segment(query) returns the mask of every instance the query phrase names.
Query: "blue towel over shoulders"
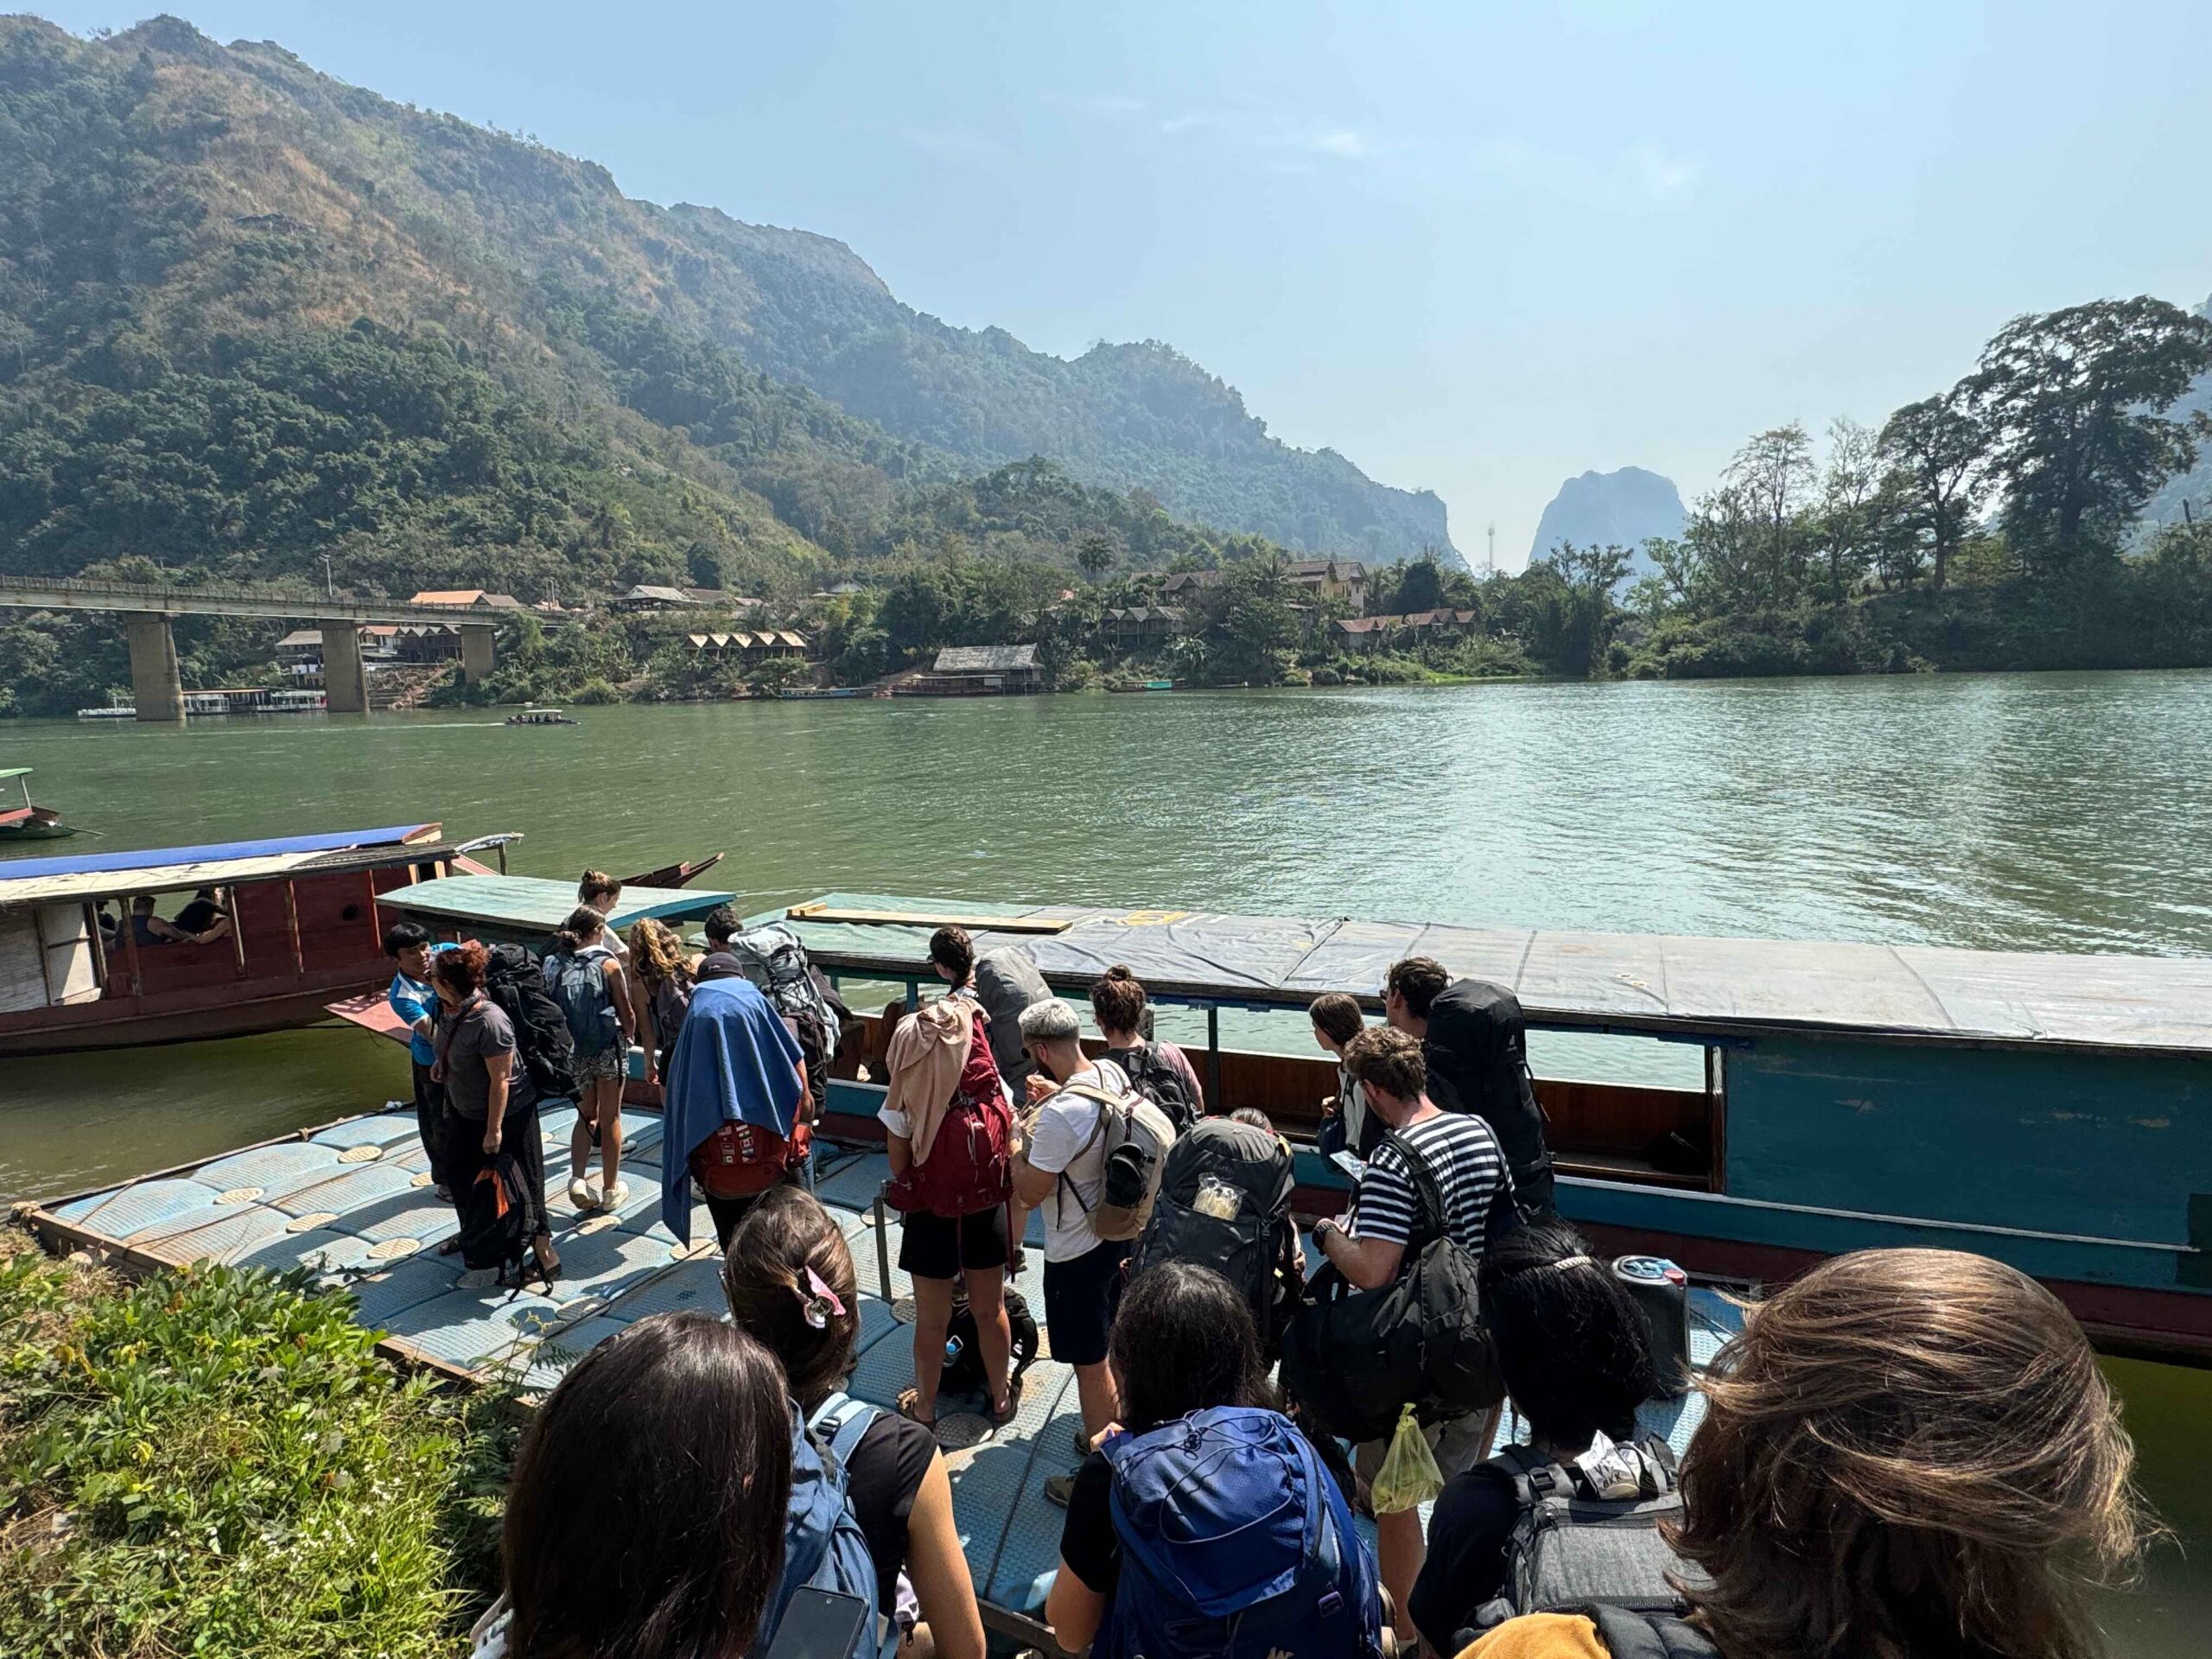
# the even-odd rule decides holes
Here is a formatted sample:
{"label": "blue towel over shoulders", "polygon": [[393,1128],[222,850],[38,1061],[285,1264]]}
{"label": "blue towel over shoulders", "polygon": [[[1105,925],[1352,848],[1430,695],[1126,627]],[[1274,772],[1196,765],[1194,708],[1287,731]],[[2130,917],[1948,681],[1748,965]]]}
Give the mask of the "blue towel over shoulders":
{"label": "blue towel over shoulders", "polygon": [[788,1137],[801,1098],[797,1071],[803,1052],[779,1012],[749,981],[734,977],[698,984],[664,1072],[662,1175],[664,1224],[680,1243],[690,1241],[690,1154],[726,1121],[747,1122]]}

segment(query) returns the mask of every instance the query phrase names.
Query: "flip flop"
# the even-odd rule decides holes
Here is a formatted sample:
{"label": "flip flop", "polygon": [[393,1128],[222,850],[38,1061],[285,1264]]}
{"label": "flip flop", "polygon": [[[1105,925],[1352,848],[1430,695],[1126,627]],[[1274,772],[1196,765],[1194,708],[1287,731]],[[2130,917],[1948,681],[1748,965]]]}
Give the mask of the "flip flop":
{"label": "flip flop", "polygon": [[989,1421],[995,1428],[1005,1427],[1014,1416],[1020,1407],[1023,1388],[1022,1380],[1017,1377],[1010,1379],[1006,1404],[1002,1409],[994,1408],[988,1414]]}
{"label": "flip flop", "polygon": [[934,1420],[920,1418],[917,1414],[916,1408],[918,1403],[918,1394],[917,1389],[910,1388],[899,1393],[896,1404],[900,1415],[924,1427],[934,1429]]}

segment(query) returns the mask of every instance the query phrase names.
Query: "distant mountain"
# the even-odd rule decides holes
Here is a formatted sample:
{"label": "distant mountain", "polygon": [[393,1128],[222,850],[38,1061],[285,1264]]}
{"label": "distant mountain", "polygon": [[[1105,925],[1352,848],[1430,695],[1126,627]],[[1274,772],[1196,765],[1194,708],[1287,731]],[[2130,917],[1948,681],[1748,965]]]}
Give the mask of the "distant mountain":
{"label": "distant mountain", "polygon": [[1379,486],[1333,451],[1297,451],[1271,438],[1232,389],[1161,345],[1100,346],[1071,362],[1030,351],[1000,330],[958,330],[911,310],[844,245],[802,232],[745,225],[704,207],[663,207],[625,197],[604,168],[330,79],[269,42],[221,46],[170,16],[94,41],[16,16],[0,19],[0,568],[75,569],[132,554],[238,576],[305,574],[335,544],[345,575],[404,585],[475,585],[491,575],[536,591],[642,579],[770,586],[803,566],[868,559],[893,547],[910,493],[1042,454],[1081,484],[1147,494],[1184,520],[1380,561],[1451,546],[1438,499]]}
{"label": "distant mountain", "polygon": [[1685,510],[1675,483],[1664,477],[1634,466],[1605,474],[1590,471],[1565,481],[1542,515],[1530,552],[1531,560],[1547,556],[1563,541],[1582,545],[1617,544],[1637,550],[1630,578],[1648,573],[1652,567],[1641,545],[1648,537],[1679,537],[1686,522]]}
{"label": "distant mountain", "polygon": [[801,231],[746,225],[710,208],[680,204],[670,215],[696,243],[718,250],[746,276],[751,291],[705,307],[709,331],[772,376],[805,385],[893,433],[989,466],[1039,455],[1059,461],[1077,480],[1118,489],[1143,488],[1182,518],[1311,550],[1396,563],[1429,548],[1452,555],[1444,505],[1434,494],[1380,486],[1333,449],[1297,450],[1272,437],[1235,390],[1165,343],[1101,344],[1071,361],[1033,351],[1002,329],[958,329],[899,302],[875,272],[842,243]]}

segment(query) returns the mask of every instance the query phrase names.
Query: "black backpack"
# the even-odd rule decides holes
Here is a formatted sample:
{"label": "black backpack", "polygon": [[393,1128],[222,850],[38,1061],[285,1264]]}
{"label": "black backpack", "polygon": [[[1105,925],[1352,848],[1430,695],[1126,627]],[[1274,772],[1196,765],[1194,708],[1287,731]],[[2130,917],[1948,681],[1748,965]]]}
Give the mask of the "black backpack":
{"label": "black backpack", "polygon": [[1154,1044],[1143,1042],[1131,1048],[1106,1050],[1103,1056],[1122,1068],[1128,1077],[1133,1090],[1161,1109],[1179,1138],[1188,1132],[1198,1116],[1198,1103],[1192,1099],[1182,1074],[1162,1058]]}
{"label": "black backpack", "polygon": [[[987,1385],[982,1357],[976,1344],[977,1321],[963,1290],[958,1290],[949,1325],[946,1345],[947,1358],[940,1379],[940,1392],[947,1394],[981,1393]],[[1010,1374],[1020,1380],[1039,1354],[1040,1330],[1022,1294],[1008,1285],[1003,1293],[1012,1338]]]}
{"label": "black backpack", "polygon": [[1283,1335],[1282,1383],[1301,1403],[1308,1418],[1325,1432],[1358,1443],[1389,1434],[1405,1405],[1416,1405],[1425,1421],[1440,1421],[1496,1406],[1505,1395],[1493,1345],[1479,1312],[1478,1257],[1449,1236],[1440,1183],[1426,1160],[1395,1130],[1382,1142],[1396,1146],[1410,1169],[1417,1200],[1415,1220],[1398,1276],[1388,1287],[1352,1291],[1331,1264],[1325,1264],[1306,1287],[1306,1298]]}
{"label": "black backpack", "polygon": [[529,1196],[516,1158],[503,1150],[487,1160],[467,1191],[459,1196],[459,1249],[465,1268],[498,1268],[503,1284],[510,1269],[515,1270],[518,1284],[525,1242],[532,1232]]}
{"label": "black backpack", "polygon": [[1542,1112],[1535,1098],[1527,1056],[1525,1014],[1514,994],[1503,985],[1470,978],[1455,981],[1432,1002],[1424,1047],[1428,1067],[1430,1096],[1442,1110],[1477,1114],[1490,1124],[1510,1171],[1517,1201],[1526,1213],[1548,1212],[1552,1206],[1552,1162],[1547,1148]]}
{"label": "black backpack", "polygon": [[[1254,1313],[1265,1353],[1274,1354],[1284,1320],[1282,1293],[1297,1281],[1281,1272],[1296,1238],[1290,1212],[1294,1170],[1289,1147],[1279,1137],[1252,1125],[1211,1116],[1199,1121],[1178,1139],[1166,1155],[1160,1189],[1148,1224],[1135,1246],[1130,1272],[1133,1275],[1158,1262],[1179,1260],[1214,1268],[1243,1294]],[[1230,1218],[1211,1214],[1201,1206],[1201,1193],[1210,1186],[1228,1189],[1223,1201],[1233,1195],[1236,1213]]]}
{"label": "black backpack", "polygon": [[1503,1593],[1476,1613],[1477,1629],[1488,1629],[1521,1614],[1564,1611],[1595,1603],[1640,1613],[1679,1616],[1688,1610],[1675,1580],[1702,1581],[1704,1576],[1675,1553],[1660,1531],[1663,1524],[1680,1519],[1683,1510],[1675,1455],[1663,1438],[1651,1434],[1618,1447],[1611,1456],[1624,1483],[1635,1483],[1633,1496],[1603,1497],[1580,1467],[1553,1462],[1526,1446],[1507,1446],[1488,1463],[1512,1481],[1519,1510],[1505,1549],[1506,1573]]}
{"label": "black backpack", "polygon": [[1570,1609],[1592,1619],[1599,1639],[1613,1659],[1719,1659],[1719,1652],[1710,1640],[1675,1614],[1650,1614],[1599,1603]]}
{"label": "black backpack", "polygon": [[512,1027],[524,1068],[538,1097],[574,1098],[579,1090],[574,1071],[575,1045],[564,1013],[544,984],[539,957],[519,944],[501,944],[490,948],[485,988],[490,1000],[505,1014]]}

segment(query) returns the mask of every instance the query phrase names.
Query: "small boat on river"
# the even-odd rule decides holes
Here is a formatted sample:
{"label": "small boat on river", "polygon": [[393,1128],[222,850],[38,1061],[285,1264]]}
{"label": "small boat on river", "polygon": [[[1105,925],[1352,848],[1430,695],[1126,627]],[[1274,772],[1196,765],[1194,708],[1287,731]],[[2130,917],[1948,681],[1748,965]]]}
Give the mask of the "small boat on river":
{"label": "small boat on river", "polygon": [[509,726],[578,726],[582,722],[566,715],[561,709],[548,708],[527,708],[506,716],[504,723]]}
{"label": "small boat on river", "polygon": [[0,768],[0,785],[16,784],[21,804],[0,805],[0,849],[21,842],[67,837],[79,833],[75,827],[64,823],[56,810],[35,804],[31,800],[27,780],[33,769],[29,767]]}

